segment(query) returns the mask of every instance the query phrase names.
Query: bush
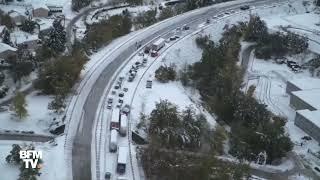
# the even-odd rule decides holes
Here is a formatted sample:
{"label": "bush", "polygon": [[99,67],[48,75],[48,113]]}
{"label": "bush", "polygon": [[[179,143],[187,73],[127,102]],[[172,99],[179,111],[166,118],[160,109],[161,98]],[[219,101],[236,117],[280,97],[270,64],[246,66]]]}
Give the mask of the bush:
{"label": "bush", "polygon": [[47,62],[44,66],[44,68],[40,70],[38,79],[35,85],[36,88],[40,90],[45,94],[62,95],[66,95],[71,89],[76,82],[79,76],[84,64],[87,60],[87,58],[81,50],[77,50],[70,56],[63,56],[59,57],[51,62]]}
{"label": "bush", "polygon": [[132,24],[130,14],[126,13],[125,15],[116,15],[112,16],[107,20],[102,21],[98,23],[93,24],[88,27],[88,31],[85,37],[85,41],[87,44],[87,48],[94,48],[94,49],[102,47],[102,46],[107,44],[112,40],[118,37],[129,33],[132,27]]}
{"label": "bush", "polygon": [[198,48],[204,49],[209,43],[210,39],[210,35],[205,35],[203,36],[198,36],[195,41],[196,41],[196,46],[197,44]]}
{"label": "bush", "polygon": [[155,76],[157,80],[163,83],[167,83],[169,81],[174,81],[176,77],[176,72],[173,67],[161,66],[155,71]]}
{"label": "bush", "polygon": [[24,21],[21,26],[21,30],[29,33],[33,33],[34,30],[37,24],[35,21],[29,20],[28,19]]}
{"label": "bush", "polygon": [[140,28],[146,27],[151,25],[157,22],[156,13],[157,15],[157,10],[156,8],[153,10],[149,10],[145,12],[139,13],[134,20],[134,23],[135,27],[139,29]]}

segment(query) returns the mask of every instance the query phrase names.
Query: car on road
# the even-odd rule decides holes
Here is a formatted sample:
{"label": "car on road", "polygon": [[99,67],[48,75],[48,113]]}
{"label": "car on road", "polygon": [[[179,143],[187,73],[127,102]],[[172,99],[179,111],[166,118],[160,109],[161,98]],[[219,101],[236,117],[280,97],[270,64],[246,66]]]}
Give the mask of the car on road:
{"label": "car on road", "polygon": [[105,175],[105,180],[110,180],[111,178],[111,173],[110,172],[106,172]]}
{"label": "car on road", "polygon": [[113,99],[112,98],[108,98],[107,102],[108,104],[112,104],[113,103]]}
{"label": "car on road", "polygon": [[114,95],[116,94],[116,91],[112,90],[114,91],[111,91],[111,94]]}
{"label": "car on road", "polygon": [[123,88],[123,91],[126,92],[128,91],[128,88]]}
{"label": "car on road", "polygon": [[184,26],[183,24],[183,30],[189,30],[191,28],[185,24]]}
{"label": "car on road", "polygon": [[152,51],[151,53],[151,57],[157,57],[158,56],[158,52],[156,51]]}
{"label": "car on road", "polygon": [[245,6],[241,6],[240,9],[243,10],[247,10],[251,7],[248,5],[243,5]]}
{"label": "car on road", "polygon": [[107,109],[112,109],[112,104],[108,104],[107,107]]}
{"label": "car on road", "polygon": [[144,53],[143,52],[139,52],[138,55],[139,56],[144,56]]}
{"label": "car on road", "polygon": [[143,58],[143,64],[146,64],[147,62],[147,58]]}
{"label": "car on road", "polygon": [[127,115],[129,114],[130,110],[130,105],[126,104],[122,109],[122,112]]}
{"label": "car on road", "polygon": [[225,12],[226,15],[230,15],[230,12]]}
{"label": "car on road", "polygon": [[208,19],[207,18],[206,23],[210,23],[210,19]]}
{"label": "car on road", "polygon": [[120,97],[124,97],[124,94],[125,93],[121,92],[117,95]]}
{"label": "car on road", "polygon": [[146,46],[144,50],[145,55],[146,54],[150,54],[149,53],[151,49],[151,47],[150,46]]}
{"label": "car on road", "polygon": [[170,39],[170,41],[172,41],[176,40],[176,37],[175,36],[171,36]]}
{"label": "car on road", "polygon": [[119,89],[120,88],[119,84],[116,84],[114,88],[115,89]]}

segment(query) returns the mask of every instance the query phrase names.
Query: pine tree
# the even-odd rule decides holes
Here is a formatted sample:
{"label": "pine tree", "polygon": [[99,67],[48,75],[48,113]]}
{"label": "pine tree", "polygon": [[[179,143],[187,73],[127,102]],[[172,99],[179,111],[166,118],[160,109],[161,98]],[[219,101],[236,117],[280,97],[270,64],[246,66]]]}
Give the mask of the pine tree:
{"label": "pine tree", "polygon": [[10,32],[7,30],[5,30],[3,36],[2,42],[9,45],[13,45],[12,44],[10,37]]}
{"label": "pine tree", "polygon": [[37,23],[34,21],[28,19],[24,21],[21,26],[21,30],[26,32],[31,33],[33,32],[35,28]]}
{"label": "pine tree", "polygon": [[49,33],[49,37],[45,40],[45,44],[50,48],[51,48],[56,52],[61,52],[65,50],[66,37],[66,33],[64,29],[64,28],[61,23],[61,19],[56,19],[53,23],[53,27]]}
{"label": "pine tree", "polygon": [[11,150],[9,155],[6,158],[6,162],[8,163],[12,163],[19,164],[21,161],[19,153],[21,149],[21,147],[19,145],[15,144],[12,145],[12,150]]}
{"label": "pine tree", "polygon": [[14,113],[19,119],[23,119],[24,118],[28,115],[27,112],[26,105],[27,107],[27,105],[24,94],[20,93],[22,92],[17,92],[16,95],[13,100],[12,108],[14,112]]}

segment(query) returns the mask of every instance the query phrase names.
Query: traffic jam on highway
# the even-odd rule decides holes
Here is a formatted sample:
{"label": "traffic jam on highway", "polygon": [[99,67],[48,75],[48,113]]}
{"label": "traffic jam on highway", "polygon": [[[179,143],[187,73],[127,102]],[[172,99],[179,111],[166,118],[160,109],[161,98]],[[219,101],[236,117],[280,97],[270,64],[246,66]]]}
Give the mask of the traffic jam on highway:
{"label": "traffic jam on highway", "polygon": [[[130,132],[130,112],[131,108],[130,104],[126,100],[130,100],[134,97],[129,97],[133,91],[136,84],[134,84],[128,88],[128,83],[139,81],[137,78],[140,70],[141,75],[143,75],[157,58],[160,55],[161,51],[165,45],[176,40],[180,38],[182,31],[186,31],[190,29],[190,27],[186,25],[181,26],[183,27],[178,27],[170,34],[168,38],[160,37],[144,47],[141,51],[136,54],[140,60],[136,61],[129,65],[130,67],[128,71],[126,71],[125,75],[119,76],[116,81],[107,100],[106,107],[112,114],[110,121],[108,131],[109,129],[109,145],[108,143],[109,152],[115,153],[117,157],[117,161],[115,169],[115,172],[111,172],[107,171],[105,174],[105,179],[110,179],[115,174],[119,175],[117,179],[128,179],[124,176],[128,170],[127,163],[129,163],[130,147],[127,145],[120,144],[119,141],[127,141]],[[152,80],[147,80],[145,87],[148,88],[152,88]],[[126,99],[125,96],[129,96]]]}
{"label": "traffic jam on highway", "polygon": [[[120,180],[129,179],[130,173],[126,173],[129,171],[130,148],[129,144],[131,140],[131,136],[130,119],[130,114],[131,106],[129,101],[131,101],[134,95],[134,88],[139,85],[132,84],[133,86],[127,84],[140,80],[137,79],[140,69],[142,77],[147,72],[153,61],[154,61],[159,57],[164,46],[181,38],[183,32],[187,32],[190,28],[186,23],[180,27],[178,27],[170,33],[153,41],[153,42],[147,45],[140,51],[136,53],[140,60],[132,62],[128,65],[129,69],[123,74],[119,75],[114,84],[106,103],[106,107],[112,115],[110,119],[108,119],[109,123],[108,133],[108,146],[109,152],[116,155],[116,163],[113,168],[107,170],[104,175],[104,179],[112,179],[115,177]],[[152,88],[152,81],[150,77],[146,83],[146,88]],[[246,10],[250,8],[249,6],[241,6],[240,10]],[[210,24],[210,19],[206,19],[204,24]],[[221,13],[219,17],[212,17],[214,20],[225,15]],[[235,11],[230,11],[227,15],[235,13]],[[118,143],[126,141],[128,143]]]}

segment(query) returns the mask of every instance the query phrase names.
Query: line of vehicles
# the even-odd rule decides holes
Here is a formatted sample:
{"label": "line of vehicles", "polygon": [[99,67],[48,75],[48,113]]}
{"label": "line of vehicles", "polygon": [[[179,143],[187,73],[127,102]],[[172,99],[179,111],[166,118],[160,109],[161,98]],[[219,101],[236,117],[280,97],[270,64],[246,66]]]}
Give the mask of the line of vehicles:
{"label": "line of vehicles", "polygon": [[[127,104],[123,106],[123,101],[124,93],[128,91],[128,88],[122,88],[125,78],[126,77],[119,77],[115,84],[114,89],[111,93],[112,95],[116,95],[118,90],[118,103],[114,109],[113,108],[112,117],[110,123],[109,151],[109,152],[113,153],[117,153],[117,161],[116,172],[121,175],[125,174],[126,170],[126,165],[128,160],[129,152],[129,146],[122,146],[118,145],[119,138],[127,136],[128,132],[128,116],[130,112],[131,107]],[[132,82],[136,76],[137,72],[140,67],[145,65],[148,61],[144,54],[150,54],[151,57],[155,57],[158,56],[158,53],[165,45],[166,40],[163,38],[159,38],[153,43],[145,48],[143,53],[138,53],[139,56],[142,56],[142,62],[137,61],[133,64],[128,73],[128,82]],[[108,97],[107,102],[107,109],[112,109],[113,104],[115,98]],[[111,179],[111,172],[105,172],[105,179]],[[152,88],[152,81],[148,79],[146,88]],[[187,30],[190,28],[185,25],[182,29]],[[118,180],[123,180],[127,178],[122,177],[118,177]],[[178,29],[181,30],[181,28]]]}

